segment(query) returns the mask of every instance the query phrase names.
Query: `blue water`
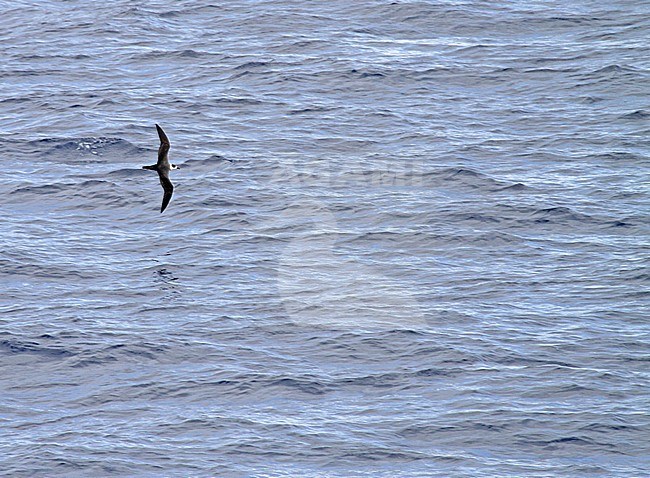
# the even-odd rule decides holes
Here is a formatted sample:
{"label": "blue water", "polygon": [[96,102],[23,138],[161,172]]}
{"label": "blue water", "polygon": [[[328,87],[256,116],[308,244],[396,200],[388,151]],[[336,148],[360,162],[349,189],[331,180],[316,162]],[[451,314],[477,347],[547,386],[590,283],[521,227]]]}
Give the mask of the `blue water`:
{"label": "blue water", "polygon": [[[0,228],[0,470],[10,477],[633,477],[650,476],[648,275],[650,103],[650,6],[647,2],[447,1],[238,1],[212,5],[203,2],[47,1],[3,3],[0,19],[0,189],[3,217]],[[175,194],[165,214],[159,214],[162,191],[155,173],[140,168],[155,161],[158,144],[154,123],[161,124],[170,138]]]}

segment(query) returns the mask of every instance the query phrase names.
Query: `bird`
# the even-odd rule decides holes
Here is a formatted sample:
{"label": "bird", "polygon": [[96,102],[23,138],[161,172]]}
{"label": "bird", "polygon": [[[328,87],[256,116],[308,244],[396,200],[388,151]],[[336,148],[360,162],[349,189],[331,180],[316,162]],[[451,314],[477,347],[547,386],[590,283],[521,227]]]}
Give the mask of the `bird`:
{"label": "bird", "polygon": [[180,169],[176,164],[170,164],[168,157],[168,152],[170,148],[170,143],[167,136],[161,127],[157,124],[155,124],[160,140],[160,144],[158,152],[158,160],[156,164],[142,167],[143,169],[157,171],[161,185],[164,191],[161,208],[161,213],[165,210],[169,203],[173,194],[174,187],[169,177],[169,170]]}

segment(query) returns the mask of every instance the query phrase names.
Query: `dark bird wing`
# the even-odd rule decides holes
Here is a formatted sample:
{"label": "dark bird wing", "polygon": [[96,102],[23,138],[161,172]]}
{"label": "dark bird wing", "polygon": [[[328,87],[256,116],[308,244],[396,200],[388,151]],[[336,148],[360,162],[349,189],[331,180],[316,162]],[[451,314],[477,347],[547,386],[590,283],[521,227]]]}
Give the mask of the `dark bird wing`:
{"label": "dark bird wing", "polygon": [[169,203],[172,197],[174,188],[168,176],[168,172],[164,171],[158,171],[160,183],[164,191],[161,209],[161,214],[165,210]]}
{"label": "dark bird wing", "polygon": [[168,152],[170,148],[170,144],[169,140],[167,136],[161,127],[157,124],[155,124],[160,140],[161,144],[160,144],[158,152],[158,160],[157,165],[159,166],[163,165],[168,166]]}

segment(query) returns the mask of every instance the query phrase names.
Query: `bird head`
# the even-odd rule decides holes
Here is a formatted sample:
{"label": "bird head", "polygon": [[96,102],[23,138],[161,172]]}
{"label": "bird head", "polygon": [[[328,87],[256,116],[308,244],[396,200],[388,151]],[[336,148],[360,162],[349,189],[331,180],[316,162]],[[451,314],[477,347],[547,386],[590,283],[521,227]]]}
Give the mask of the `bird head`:
{"label": "bird head", "polygon": [[174,164],[171,164],[171,168],[172,170],[176,169],[180,169],[180,167]]}

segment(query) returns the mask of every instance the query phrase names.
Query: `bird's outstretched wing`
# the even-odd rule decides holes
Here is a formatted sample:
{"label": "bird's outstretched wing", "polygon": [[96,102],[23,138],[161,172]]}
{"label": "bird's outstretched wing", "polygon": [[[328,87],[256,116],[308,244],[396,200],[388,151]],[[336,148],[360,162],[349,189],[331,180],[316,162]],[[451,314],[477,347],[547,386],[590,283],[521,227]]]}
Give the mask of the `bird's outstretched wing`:
{"label": "bird's outstretched wing", "polygon": [[169,203],[172,197],[174,188],[170,180],[167,172],[161,172],[160,170],[158,171],[160,183],[164,191],[163,200],[162,198],[161,214],[165,210]]}
{"label": "bird's outstretched wing", "polygon": [[160,140],[161,144],[160,144],[158,152],[158,160],[157,164],[160,166],[165,163],[168,163],[167,155],[170,148],[170,144],[169,140],[167,136],[161,127],[157,124],[155,124]]}

